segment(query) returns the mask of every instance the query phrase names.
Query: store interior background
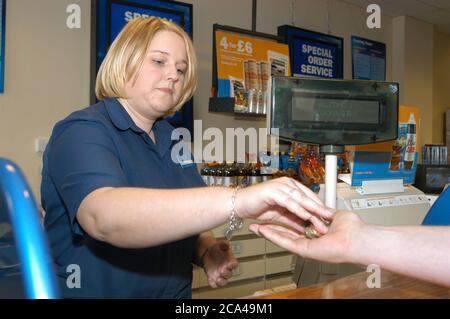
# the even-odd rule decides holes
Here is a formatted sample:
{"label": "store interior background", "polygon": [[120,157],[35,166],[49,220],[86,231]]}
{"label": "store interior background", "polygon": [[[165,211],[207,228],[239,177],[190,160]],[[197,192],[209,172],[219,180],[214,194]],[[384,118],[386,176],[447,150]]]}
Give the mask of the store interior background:
{"label": "store interior background", "polygon": [[[0,156],[14,160],[23,170],[38,200],[40,196],[39,189],[43,154],[35,152],[34,144],[37,137],[49,137],[55,123],[74,111],[89,105],[90,97],[90,86],[91,0],[15,0],[7,2],[6,14],[5,79],[5,93],[0,95]],[[421,108],[421,130],[418,151],[423,144],[443,143],[443,129],[444,113],[450,106],[450,1],[437,1],[448,8],[438,13],[449,22],[447,30],[413,17],[402,15],[395,17],[385,14],[381,0],[382,23],[380,29],[368,29],[366,25],[367,13],[364,6],[356,6],[367,1],[321,0],[257,0],[256,31],[275,34],[279,25],[287,24],[344,38],[344,79],[351,79],[350,36],[355,35],[386,43],[387,52],[386,69],[386,80],[400,82],[400,103]],[[208,112],[208,105],[211,89],[212,57],[212,29],[214,23],[248,29],[252,27],[252,0],[186,0],[182,2],[193,3],[194,31],[194,40],[199,62],[199,85],[194,100],[194,119],[203,119],[203,130],[209,127],[218,127],[224,131],[228,127],[265,127],[265,119],[236,120],[235,116]],[[81,7],[81,29],[69,29],[66,25],[66,7],[73,2]],[[426,6],[420,11],[429,10],[434,8]],[[421,10],[419,1],[416,9]]]}

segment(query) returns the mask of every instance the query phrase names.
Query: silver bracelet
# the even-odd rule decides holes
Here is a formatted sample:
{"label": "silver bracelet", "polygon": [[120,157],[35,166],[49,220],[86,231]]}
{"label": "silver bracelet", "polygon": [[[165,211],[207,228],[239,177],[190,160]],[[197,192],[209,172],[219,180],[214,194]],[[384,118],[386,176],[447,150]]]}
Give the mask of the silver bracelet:
{"label": "silver bracelet", "polygon": [[237,217],[236,207],[235,206],[237,191],[241,188],[238,186],[234,188],[233,193],[231,199],[231,210],[229,224],[228,228],[225,233],[225,236],[227,240],[231,239],[234,232],[243,228],[243,221],[241,218]]}

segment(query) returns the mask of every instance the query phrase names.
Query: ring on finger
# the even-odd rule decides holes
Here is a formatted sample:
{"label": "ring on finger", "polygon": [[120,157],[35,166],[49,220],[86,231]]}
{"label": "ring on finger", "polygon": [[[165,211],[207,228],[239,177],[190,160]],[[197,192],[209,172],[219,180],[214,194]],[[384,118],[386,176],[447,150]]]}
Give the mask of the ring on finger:
{"label": "ring on finger", "polygon": [[321,221],[326,225],[324,226],[328,226],[332,223],[331,222],[330,220],[327,220],[321,217],[319,217]]}
{"label": "ring on finger", "polygon": [[305,232],[304,232],[306,237],[310,239],[318,238],[319,237],[319,233],[315,230],[313,226],[312,225],[305,228]]}

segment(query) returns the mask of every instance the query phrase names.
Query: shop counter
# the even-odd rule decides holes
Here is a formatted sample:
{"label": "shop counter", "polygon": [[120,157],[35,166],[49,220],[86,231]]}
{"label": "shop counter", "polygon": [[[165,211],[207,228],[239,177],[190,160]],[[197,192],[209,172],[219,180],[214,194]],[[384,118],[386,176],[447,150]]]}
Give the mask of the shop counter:
{"label": "shop counter", "polygon": [[405,299],[412,299],[416,298],[423,299],[450,299],[450,292],[449,288],[444,287],[433,284],[386,271],[381,271],[381,283],[380,288],[369,288],[367,284],[367,280],[371,274],[367,272],[361,272],[329,282],[322,283],[292,290],[255,297],[255,295],[249,298],[268,299]]}

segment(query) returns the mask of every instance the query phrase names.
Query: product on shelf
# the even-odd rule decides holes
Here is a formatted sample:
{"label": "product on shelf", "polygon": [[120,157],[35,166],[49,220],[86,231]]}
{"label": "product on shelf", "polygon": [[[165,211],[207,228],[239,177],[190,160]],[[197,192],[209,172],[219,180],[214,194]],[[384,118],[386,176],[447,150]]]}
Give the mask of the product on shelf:
{"label": "product on shelf", "polygon": [[[209,186],[222,186],[233,187],[237,186],[244,187],[266,181],[270,179],[286,176],[293,178],[317,192],[320,185],[324,183],[325,175],[325,163],[323,154],[319,154],[319,146],[293,142],[289,150],[273,153],[266,151],[258,152],[260,154],[246,153],[246,163],[241,163],[231,162],[221,163],[213,162],[204,164],[201,170],[201,174],[205,182]],[[338,174],[349,173],[349,166],[348,153],[338,154]]]}

